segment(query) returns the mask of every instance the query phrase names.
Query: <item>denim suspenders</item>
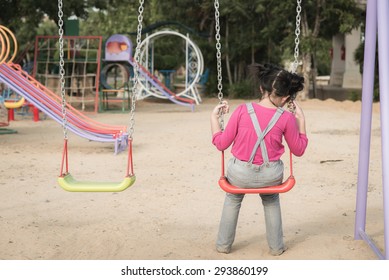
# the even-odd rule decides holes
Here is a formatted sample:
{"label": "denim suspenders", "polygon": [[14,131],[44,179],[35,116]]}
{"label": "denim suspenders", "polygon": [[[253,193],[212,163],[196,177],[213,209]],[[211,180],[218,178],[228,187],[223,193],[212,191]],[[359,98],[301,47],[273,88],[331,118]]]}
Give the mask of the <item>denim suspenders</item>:
{"label": "denim suspenders", "polygon": [[256,132],[258,138],[255,144],[250,157],[248,164],[251,165],[254,159],[254,157],[259,146],[261,148],[262,156],[265,164],[269,164],[269,160],[265,142],[263,141],[266,134],[271,130],[285,110],[280,107],[278,107],[276,112],[273,116],[264,130],[262,131],[255,113],[252,103],[246,103],[246,105],[248,112],[250,116]]}

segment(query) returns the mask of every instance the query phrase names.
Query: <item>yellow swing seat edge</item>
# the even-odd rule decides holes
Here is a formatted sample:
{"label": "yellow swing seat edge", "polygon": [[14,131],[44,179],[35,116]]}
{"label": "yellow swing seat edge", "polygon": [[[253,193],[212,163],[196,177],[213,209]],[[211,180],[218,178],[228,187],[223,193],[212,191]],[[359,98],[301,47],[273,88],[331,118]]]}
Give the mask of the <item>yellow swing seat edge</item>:
{"label": "yellow swing seat edge", "polygon": [[78,181],[69,173],[65,175],[58,177],[58,184],[65,190],[71,192],[119,192],[123,191],[134,184],[136,178],[135,175],[126,177],[120,182],[102,182],[82,181]]}

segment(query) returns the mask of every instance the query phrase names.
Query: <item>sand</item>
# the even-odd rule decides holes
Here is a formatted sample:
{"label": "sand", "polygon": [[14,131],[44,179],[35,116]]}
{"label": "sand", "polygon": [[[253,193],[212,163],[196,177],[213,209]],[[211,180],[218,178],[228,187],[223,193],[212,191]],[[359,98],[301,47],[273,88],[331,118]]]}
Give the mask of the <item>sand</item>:
{"label": "sand", "polygon": [[[231,254],[218,254],[214,245],[225,194],[218,186],[217,181],[220,175],[220,154],[211,143],[209,120],[210,111],[217,103],[217,99],[206,99],[192,113],[188,108],[165,102],[138,101],[137,106],[134,139],[134,157],[137,180],[131,188],[119,193],[73,193],[64,191],[56,182],[59,173],[63,141],[62,127],[49,118],[35,123],[30,117],[17,116],[8,128],[18,130],[17,134],[0,135],[0,260],[120,260],[251,260],[255,259],[276,260],[373,260],[378,258],[364,241],[354,239],[354,228],[358,166],[359,131],[361,102],[312,99],[301,103],[306,116],[309,144],[304,157],[294,159],[294,168],[297,184],[290,192],[281,195],[285,243],[290,248],[283,255],[276,257],[269,255],[266,240],[262,205],[257,195],[247,195],[244,200],[239,220],[236,239]],[[69,140],[70,171],[76,179],[99,181],[121,181],[125,174],[126,154],[114,155],[113,144],[91,142],[70,133]],[[382,251],[384,246],[384,234],[381,175],[379,104],[374,104],[373,126],[366,230]],[[104,113],[90,116],[104,123],[127,125],[129,114]],[[245,100],[230,100],[232,109]]]}

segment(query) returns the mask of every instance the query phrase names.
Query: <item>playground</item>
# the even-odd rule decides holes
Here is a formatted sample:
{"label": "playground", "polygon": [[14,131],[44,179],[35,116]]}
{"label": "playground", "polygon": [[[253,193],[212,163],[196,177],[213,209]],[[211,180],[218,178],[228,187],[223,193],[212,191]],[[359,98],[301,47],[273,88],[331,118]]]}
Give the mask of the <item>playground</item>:
{"label": "playground", "polygon": [[[153,34],[141,42],[142,8],[139,12],[136,47],[133,55],[131,41],[119,34],[111,36],[105,44],[105,59],[101,59],[102,44],[101,37],[64,36],[62,16],[59,12],[59,36],[37,37],[33,75],[12,61],[17,51],[17,40],[9,29],[1,25],[0,81],[11,94],[2,91],[0,127],[9,126],[0,136],[0,259],[7,260],[120,260],[243,260],[266,259],[295,260],[363,260],[388,259],[387,232],[387,200],[385,175],[387,162],[386,137],[388,116],[384,106],[371,102],[374,56],[364,63],[364,101],[300,100],[307,122],[308,147],[302,159],[285,154],[283,160],[290,171],[290,182],[265,190],[281,194],[284,238],[288,250],[278,257],[268,253],[263,208],[256,188],[248,192],[241,210],[235,242],[230,255],[216,252],[215,243],[227,182],[222,183],[225,169],[220,166],[220,154],[211,143],[210,114],[215,105],[223,101],[220,32],[217,0],[215,1],[217,74],[218,86],[213,95],[202,96],[199,90],[204,73],[203,57],[198,47],[185,35],[168,31]],[[153,46],[155,38],[174,35],[185,41],[185,77],[180,84],[180,93],[169,88],[174,70],[161,70],[156,76],[153,66]],[[374,55],[376,22],[367,20],[366,57]],[[298,67],[301,0],[297,2],[295,53],[292,72]],[[379,9],[370,2],[367,18],[374,19]],[[33,113],[13,115],[21,106],[29,106]],[[378,25],[380,49],[388,44]],[[247,100],[231,99],[231,111]],[[112,112],[107,109],[110,102],[119,104],[119,110]],[[104,90],[99,89],[100,75],[104,76]],[[112,72],[116,73],[114,83],[121,86],[112,88]],[[93,112],[85,112],[87,104],[92,104]],[[382,81],[381,90],[385,92],[388,84]],[[387,104],[386,96],[382,93],[381,102]],[[164,75],[164,83],[157,78],[159,74]],[[108,64],[100,71],[101,61]],[[384,74],[389,70],[381,65]],[[87,44],[88,52],[81,48]],[[227,149],[226,158],[232,156]],[[72,103],[80,103],[76,109]],[[122,77],[116,80],[118,72]]]}
{"label": "playground", "polygon": [[[138,101],[134,145],[134,166],[137,180],[131,188],[119,193],[77,193],[64,191],[57,183],[62,151],[62,128],[50,118],[39,122],[26,118],[11,122],[18,134],[1,135],[0,202],[0,259],[200,259],[204,260],[217,259],[305,259],[324,260],[328,259],[367,260],[377,258],[365,241],[354,239],[355,210],[361,102],[325,100],[309,100],[300,103],[306,115],[309,144],[305,155],[301,158],[294,158],[295,188],[281,196],[285,241],[289,249],[280,257],[272,257],[267,251],[262,205],[257,195],[247,195],[242,206],[235,246],[229,255],[218,254],[214,246],[225,193],[217,185],[220,174],[220,153],[212,146],[209,124],[210,111],[219,100],[207,99],[193,112],[170,102]],[[116,180],[122,177],[126,162],[126,153],[114,154],[114,144],[93,142],[69,133],[70,168],[77,179]],[[373,113],[369,193],[366,229],[379,248],[383,251],[384,237],[382,200],[379,104],[373,104]],[[120,125],[128,122],[127,114],[94,114],[94,120]],[[245,100],[231,100],[233,108]]]}

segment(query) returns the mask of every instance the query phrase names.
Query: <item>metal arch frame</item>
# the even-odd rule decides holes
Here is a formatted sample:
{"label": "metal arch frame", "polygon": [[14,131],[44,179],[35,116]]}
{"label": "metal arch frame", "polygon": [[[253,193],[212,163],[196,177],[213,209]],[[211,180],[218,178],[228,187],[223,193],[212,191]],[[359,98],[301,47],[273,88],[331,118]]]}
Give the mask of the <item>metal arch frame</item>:
{"label": "metal arch frame", "polygon": [[[178,96],[183,96],[193,100],[198,104],[201,102],[201,98],[198,92],[196,85],[199,80],[204,69],[204,61],[203,56],[199,48],[189,37],[182,34],[178,32],[170,30],[163,30],[152,34],[148,36],[142,41],[140,45],[141,53],[140,58],[140,62],[145,61],[146,65],[142,65],[147,69],[149,69],[149,65],[147,65],[150,59],[148,56],[149,54],[150,42],[160,37],[167,36],[176,36],[180,37],[185,40],[187,46],[186,49],[186,58],[187,72],[189,65],[188,50],[190,46],[195,53],[195,57],[197,57],[198,65],[196,73],[194,77],[190,83],[186,84],[186,88],[182,91],[176,94]],[[141,95],[137,98],[142,99],[152,95],[156,97],[166,99],[167,97],[162,94],[155,88],[149,85],[144,81],[140,81]],[[153,66],[153,58],[151,58],[151,66]]]}
{"label": "metal arch frame", "polygon": [[[18,51],[18,44],[15,36],[11,30],[5,26],[1,25],[0,26],[0,42],[3,47],[0,54],[0,64],[5,63],[12,62],[16,56]],[[10,55],[11,47],[13,48],[13,49]],[[12,41],[8,38],[11,37]]]}

